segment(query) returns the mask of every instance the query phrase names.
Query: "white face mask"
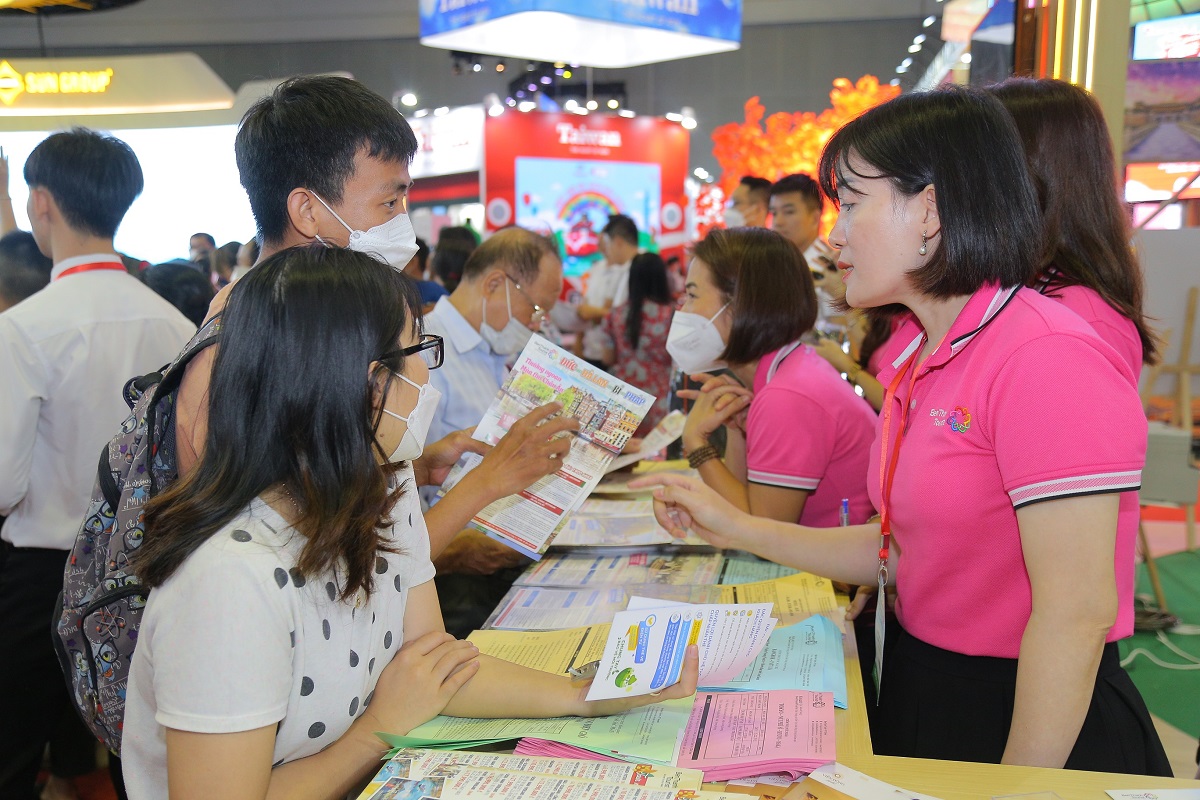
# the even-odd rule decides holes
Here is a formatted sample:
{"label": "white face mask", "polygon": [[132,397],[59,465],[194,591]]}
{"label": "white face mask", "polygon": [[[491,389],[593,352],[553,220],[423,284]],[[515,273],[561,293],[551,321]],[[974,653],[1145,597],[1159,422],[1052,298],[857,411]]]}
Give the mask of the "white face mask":
{"label": "white face mask", "polygon": [[441,397],[440,391],[430,383],[419,385],[393,370],[393,374],[401,380],[418,389],[418,401],[407,417],[402,416],[384,407],[383,412],[406,423],[406,429],[398,445],[388,459],[389,464],[414,460],[422,455],[427,435]]}
{"label": "white face mask", "polygon": [[416,237],[408,213],[400,213],[385,222],[366,231],[359,231],[352,228],[318,195],[311,193],[349,232],[348,249],[372,255],[400,272],[417,253]]}
{"label": "white face mask", "polygon": [[667,340],[666,349],[680,369],[688,375],[723,369],[726,365],[718,359],[727,346],[713,322],[728,306],[728,302],[710,318],[690,312],[676,311],[673,316]]}
{"label": "white face mask", "polygon": [[505,285],[508,320],[504,327],[500,330],[493,329],[487,322],[486,313],[486,298],[483,299],[483,311],[480,332],[481,337],[488,343],[494,353],[501,355],[513,355],[522,351],[533,335],[533,331],[514,318],[511,312],[511,299],[509,283],[506,279]]}
{"label": "white face mask", "polygon": [[743,214],[737,209],[732,206],[728,206],[724,211],[724,220],[727,228],[744,227],[746,223]]}

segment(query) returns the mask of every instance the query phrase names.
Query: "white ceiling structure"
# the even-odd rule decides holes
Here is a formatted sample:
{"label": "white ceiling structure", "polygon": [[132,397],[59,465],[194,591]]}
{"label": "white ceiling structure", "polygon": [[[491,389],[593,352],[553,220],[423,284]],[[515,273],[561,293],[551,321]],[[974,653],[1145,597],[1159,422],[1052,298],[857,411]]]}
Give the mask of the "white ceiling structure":
{"label": "white ceiling structure", "polygon": [[[181,46],[199,44],[219,44],[413,38],[419,35],[417,0],[145,0],[124,8],[106,12],[45,16],[44,31],[47,48],[62,56],[73,47]],[[743,24],[759,25],[850,20],[909,19],[940,11],[940,0],[743,0]],[[31,15],[0,14],[0,50],[37,48],[39,42],[36,21]]]}

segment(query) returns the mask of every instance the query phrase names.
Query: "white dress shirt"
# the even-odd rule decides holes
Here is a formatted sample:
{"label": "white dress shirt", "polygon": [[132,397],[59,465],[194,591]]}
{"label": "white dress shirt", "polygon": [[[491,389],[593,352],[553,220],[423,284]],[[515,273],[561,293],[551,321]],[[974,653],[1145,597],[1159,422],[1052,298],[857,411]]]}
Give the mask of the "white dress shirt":
{"label": "white dress shirt", "polygon": [[[584,302],[588,305],[602,307],[611,301],[611,309],[626,303],[628,296],[630,261],[623,264],[609,264],[603,261],[590,269]],[[603,360],[608,344],[608,340],[601,330],[601,322],[591,322],[584,332],[582,353],[585,359],[596,361]]]}
{"label": "white dress shirt", "polygon": [[62,274],[83,264],[121,261],[115,254],[100,254],[68,259],[53,266],[50,285],[0,315],[0,514],[9,516],[3,527],[3,539],[18,547],[71,549],[93,490],[101,449],[130,414],[121,392],[129,378],[154,371],[172,360],[195,331],[195,326],[165,300],[125,271],[108,269]]}

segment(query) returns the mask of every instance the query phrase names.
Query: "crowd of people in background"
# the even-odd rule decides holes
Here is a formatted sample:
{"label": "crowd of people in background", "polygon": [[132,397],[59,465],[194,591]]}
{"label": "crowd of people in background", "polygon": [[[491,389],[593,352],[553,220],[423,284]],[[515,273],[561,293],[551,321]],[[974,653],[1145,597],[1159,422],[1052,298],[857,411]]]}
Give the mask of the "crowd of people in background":
{"label": "crowd of people in background", "polygon": [[[153,587],[130,682],[123,765],[130,798],[159,797],[182,776],[218,797],[230,781],[276,790],[320,776],[347,791],[373,768],[370,730],[403,732],[436,714],[546,716],[599,713],[560,682],[483,657],[458,639],[479,626],[529,560],[466,525],[481,508],[557,470],[572,423],[552,404],[536,409],[493,448],[469,439],[530,336],[541,333],[657,398],[636,434],[642,438],[675,407],[687,412],[681,447],[695,476],[650,479],[661,524],[842,581],[853,592],[864,662],[872,660],[870,603],[888,623],[880,706],[872,721],[877,753],[1170,774],[1144,705],[1116,662],[1113,642],[1131,633],[1136,486],[1146,444],[1136,376],[1159,346],[1142,315],[1141,277],[1113,179],[1113,158],[1097,103],[1083,90],[1052,80],[1012,80],[986,91],[950,90],[901,97],[865,114],[833,137],[816,175],[740,176],[719,227],[668,263],[630,215],[612,214],[600,233],[601,260],[584,275],[577,302],[564,302],[563,258],[553,238],[514,226],[483,239],[468,225],[441,227],[432,245],[414,235],[406,211],[414,134],[390,104],[347,78],[293,78],[246,113],[235,154],[259,229],[245,243],[192,234],[186,257],[153,266],[116,253],[112,240],[143,179],[135,156],[121,141],[80,128],[48,137],[25,164],[32,232],[16,231],[11,206],[0,209],[0,513],[4,513],[0,614],[31,623],[11,632],[0,678],[8,686],[41,675],[0,723],[1,795],[28,798],[45,748],[74,717],[46,633],[66,559],[95,479],[95,457],[126,416],[124,382],[169,363],[199,327],[221,314],[224,339],[189,363],[175,398],[178,483],[150,501],[139,568]],[[202,596],[222,597],[211,618],[184,631],[168,624]],[[470,451],[483,463],[450,490],[438,491],[449,467]],[[1092,412],[1069,402],[1080,391],[1110,399]],[[684,696],[695,688],[694,653],[688,679],[662,696]],[[831,202],[840,215],[825,239],[822,215]],[[1077,409],[1069,421],[1045,410],[1059,402]],[[930,498],[932,485],[950,486],[945,501]],[[104,182],[87,164],[112,165]]]}

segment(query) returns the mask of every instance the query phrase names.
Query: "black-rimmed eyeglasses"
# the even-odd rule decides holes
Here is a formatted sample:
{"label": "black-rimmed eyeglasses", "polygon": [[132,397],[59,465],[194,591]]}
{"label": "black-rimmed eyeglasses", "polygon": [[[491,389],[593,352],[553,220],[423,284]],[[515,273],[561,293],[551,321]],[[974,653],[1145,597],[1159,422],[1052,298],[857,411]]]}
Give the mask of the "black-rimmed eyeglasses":
{"label": "black-rimmed eyeglasses", "polygon": [[444,345],[442,336],[430,334],[423,334],[417,344],[394,351],[397,356],[402,359],[415,354],[419,354],[426,366],[430,369],[436,369],[442,365],[444,357]]}

